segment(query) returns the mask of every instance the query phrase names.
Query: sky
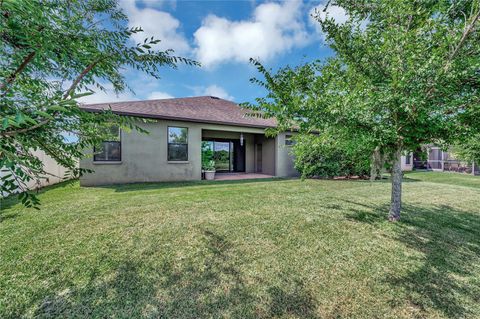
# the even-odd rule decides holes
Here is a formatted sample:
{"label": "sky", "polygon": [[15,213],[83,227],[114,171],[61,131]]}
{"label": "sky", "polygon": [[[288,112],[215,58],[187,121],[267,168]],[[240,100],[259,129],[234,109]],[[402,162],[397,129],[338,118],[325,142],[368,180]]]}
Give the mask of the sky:
{"label": "sky", "polygon": [[[159,99],[165,98],[210,95],[234,101],[238,103],[250,101],[257,97],[264,96],[266,92],[261,88],[251,83],[249,79],[259,74],[249,62],[250,57],[261,61],[266,67],[274,69],[288,65],[293,66],[330,56],[332,52],[325,43],[323,36],[317,22],[311,16],[317,7],[323,10],[326,0],[310,1],[292,0],[284,1],[188,1],[120,0],[120,5],[129,18],[129,27],[141,26],[145,32],[136,34],[131,43],[143,41],[144,38],[153,36],[161,41],[157,48],[162,50],[173,49],[176,55],[190,58],[201,63],[201,67],[179,65],[178,69],[162,68],[160,79],[155,79],[137,71],[125,70],[127,82],[134,92],[123,92],[117,96],[110,88],[107,93],[99,92],[81,99],[85,103],[97,103],[134,100]],[[339,23],[346,20],[345,12],[339,7],[329,7],[328,11],[320,14],[331,16]]]}

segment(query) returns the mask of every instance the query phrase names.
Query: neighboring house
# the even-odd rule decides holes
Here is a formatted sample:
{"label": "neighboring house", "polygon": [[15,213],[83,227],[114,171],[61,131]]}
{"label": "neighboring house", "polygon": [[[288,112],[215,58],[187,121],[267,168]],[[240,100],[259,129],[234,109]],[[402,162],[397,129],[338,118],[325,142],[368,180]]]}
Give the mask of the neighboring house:
{"label": "neighboring house", "polygon": [[142,133],[134,130],[130,132],[119,131],[118,138],[112,141],[105,141],[100,150],[87,150],[88,156],[80,161],[80,167],[96,171],[80,178],[81,185],[86,186],[141,182],[178,181],[200,180],[202,175],[201,162],[201,152],[202,142],[208,142],[214,151],[217,173],[259,173],[272,176],[284,177],[299,176],[298,172],[294,169],[293,158],[290,151],[292,132],[281,133],[275,137],[266,137],[265,130],[276,126],[276,120],[247,116],[248,112],[235,103],[212,96],[195,97],[83,105],[82,109],[92,112],[110,109],[117,114],[149,119],[146,124],[139,121],[139,126],[147,130],[149,134]]}
{"label": "neighboring house", "polygon": [[424,150],[420,150],[411,154],[412,158],[413,169],[421,170],[446,171],[464,173],[475,175],[480,175],[480,166],[475,163],[469,163],[456,159],[452,153],[447,151],[443,151],[440,147],[434,146],[426,146],[426,155]]}
{"label": "neighboring house", "polygon": [[413,154],[411,153],[401,157],[401,166],[403,171],[412,171],[413,169]]}

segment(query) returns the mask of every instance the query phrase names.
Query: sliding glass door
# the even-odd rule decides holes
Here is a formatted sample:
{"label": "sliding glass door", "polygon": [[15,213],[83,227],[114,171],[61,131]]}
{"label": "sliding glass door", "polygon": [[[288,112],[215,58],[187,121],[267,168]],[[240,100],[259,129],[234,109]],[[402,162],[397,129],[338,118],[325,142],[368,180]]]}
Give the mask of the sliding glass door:
{"label": "sliding glass door", "polygon": [[222,142],[214,141],[214,153],[213,157],[215,162],[216,170],[220,172],[224,171],[225,172],[233,172],[233,151],[232,142]]}
{"label": "sliding glass door", "polygon": [[240,144],[240,140],[220,139],[213,139],[211,140],[205,140],[203,141],[209,143],[210,147],[213,151],[213,159],[215,162],[215,167],[217,172],[245,172],[245,153],[244,146]]}

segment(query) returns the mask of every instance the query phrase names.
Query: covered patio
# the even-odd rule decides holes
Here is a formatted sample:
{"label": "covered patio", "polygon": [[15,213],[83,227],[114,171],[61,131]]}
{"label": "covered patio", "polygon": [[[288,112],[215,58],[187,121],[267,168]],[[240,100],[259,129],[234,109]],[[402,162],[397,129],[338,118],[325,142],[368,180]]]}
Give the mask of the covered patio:
{"label": "covered patio", "polygon": [[207,148],[213,152],[212,159],[215,163],[216,179],[223,180],[232,180],[256,178],[268,178],[275,175],[275,138],[268,138],[265,136],[264,129],[257,128],[221,127],[209,126],[208,129],[202,129],[202,151]]}

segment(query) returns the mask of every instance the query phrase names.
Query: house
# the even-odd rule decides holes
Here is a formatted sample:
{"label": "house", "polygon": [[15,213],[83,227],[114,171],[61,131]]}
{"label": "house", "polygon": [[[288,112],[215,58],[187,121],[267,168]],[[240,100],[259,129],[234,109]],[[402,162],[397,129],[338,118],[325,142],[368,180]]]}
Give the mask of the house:
{"label": "house", "polygon": [[200,180],[202,176],[201,159],[202,142],[208,143],[214,151],[217,175],[224,173],[259,173],[269,176],[285,177],[298,176],[298,172],[294,169],[293,158],[290,151],[291,138],[295,132],[283,132],[274,137],[266,137],[265,130],[276,126],[276,120],[247,116],[248,111],[243,109],[236,103],[212,96],[193,97],[83,105],[82,109],[92,112],[99,112],[106,109],[110,109],[117,114],[149,119],[146,123],[139,121],[139,125],[150,133],[147,134],[134,130],[130,132],[118,131],[118,137],[104,142],[100,150],[87,150],[88,155],[80,161],[80,167],[95,171],[81,177],[80,182],[83,186],[105,185],[122,183]]}
{"label": "house", "polygon": [[422,169],[426,170],[441,171],[465,173],[476,175],[480,175],[480,166],[476,163],[470,163],[456,159],[455,154],[450,150],[445,151],[440,147],[433,145],[429,145],[424,149],[420,149],[410,155],[412,156],[413,169],[422,170]]}
{"label": "house", "polygon": [[401,156],[401,163],[402,171],[412,171],[413,169],[413,154],[411,153],[404,155]]}

